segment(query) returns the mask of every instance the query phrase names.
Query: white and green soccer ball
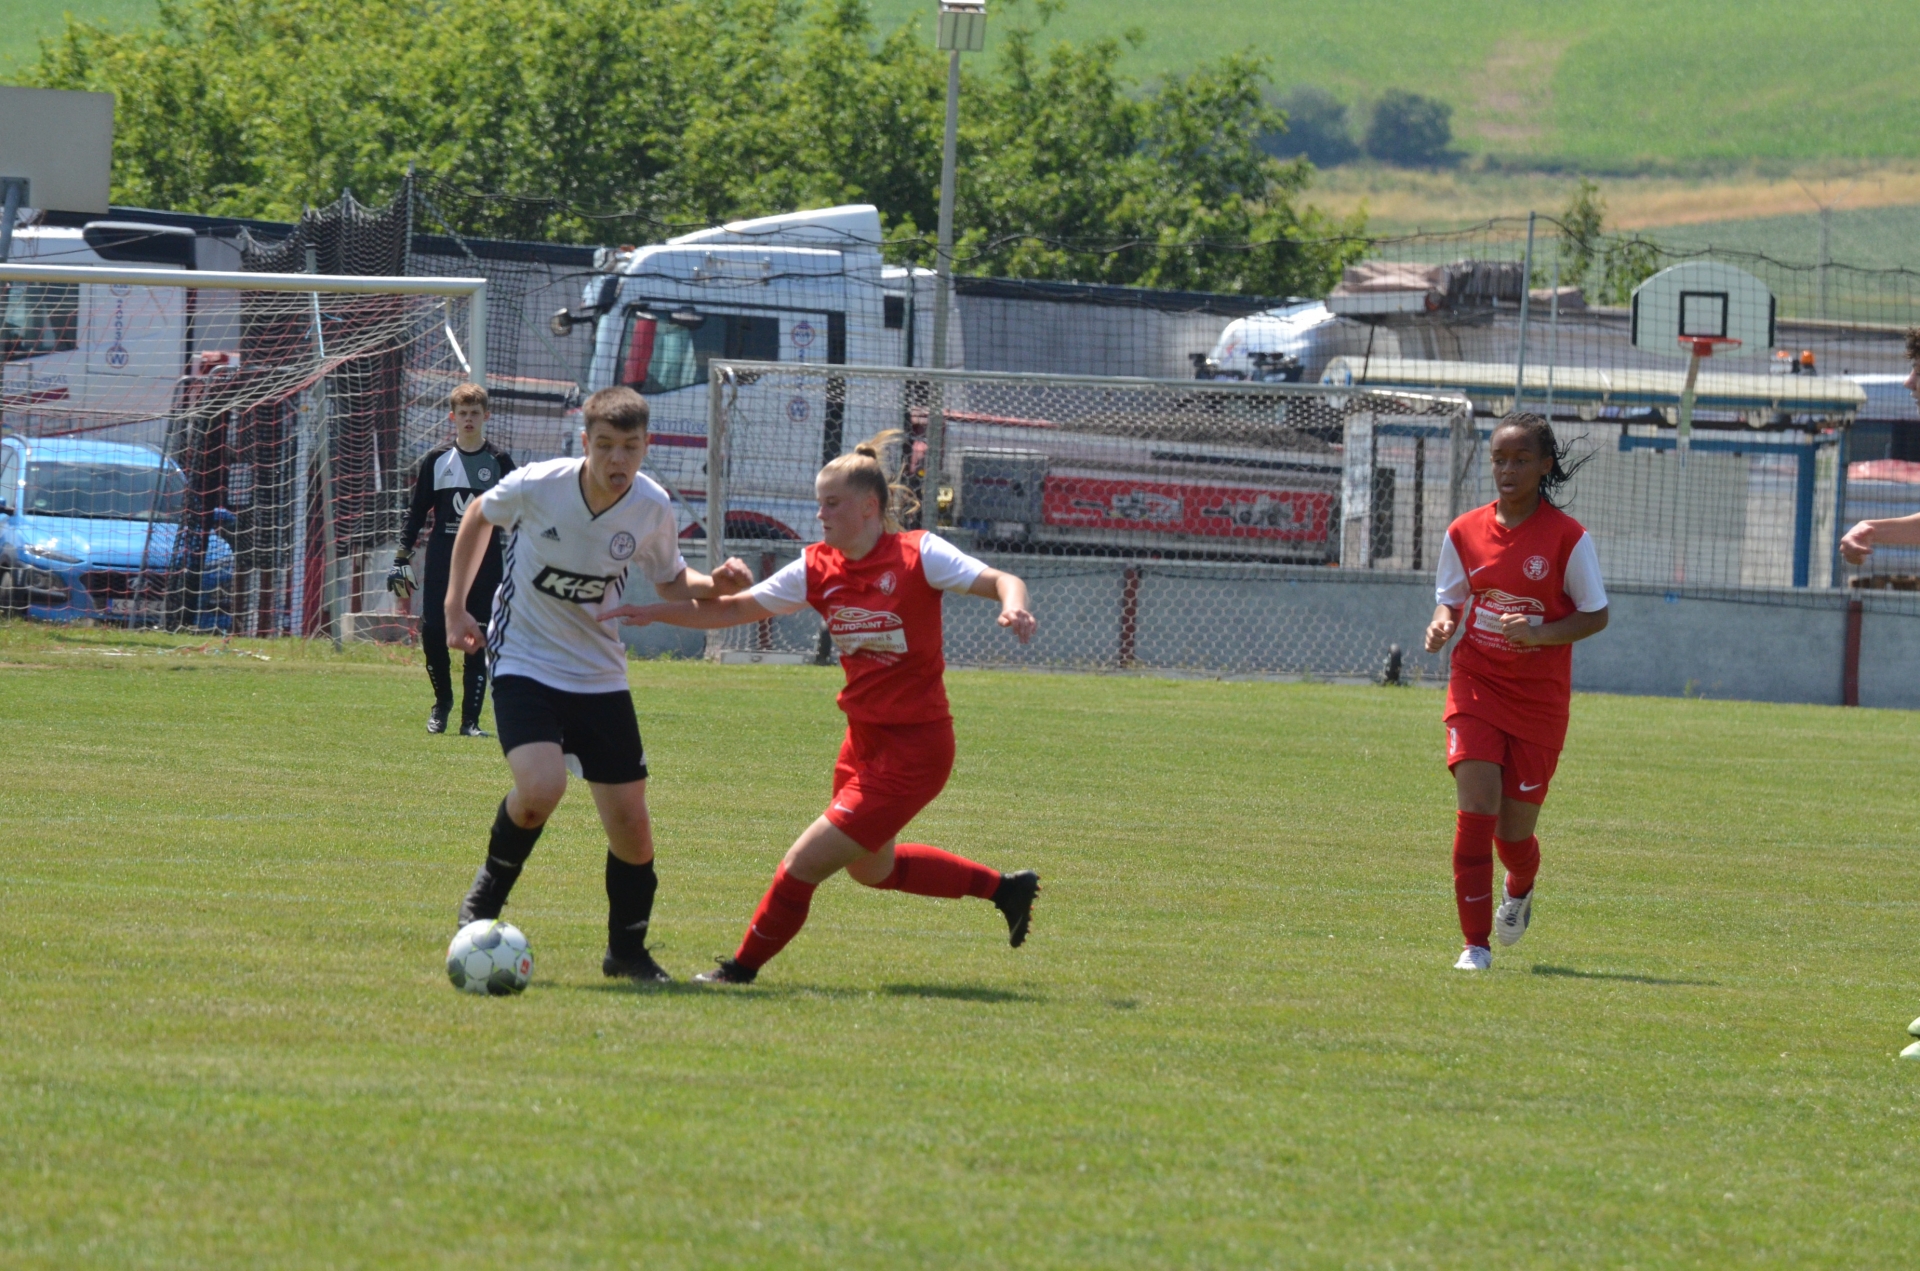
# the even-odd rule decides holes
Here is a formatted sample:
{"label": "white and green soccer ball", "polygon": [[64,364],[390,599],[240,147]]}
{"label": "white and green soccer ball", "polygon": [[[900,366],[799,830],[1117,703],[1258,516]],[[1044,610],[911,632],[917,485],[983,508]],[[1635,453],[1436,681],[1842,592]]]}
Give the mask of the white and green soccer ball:
{"label": "white and green soccer ball", "polygon": [[496,919],[483,919],[469,923],[456,933],[447,952],[447,971],[453,986],[464,992],[495,996],[507,996],[520,993],[529,985],[533,969],[533,958],[527,938],[517,927]]}

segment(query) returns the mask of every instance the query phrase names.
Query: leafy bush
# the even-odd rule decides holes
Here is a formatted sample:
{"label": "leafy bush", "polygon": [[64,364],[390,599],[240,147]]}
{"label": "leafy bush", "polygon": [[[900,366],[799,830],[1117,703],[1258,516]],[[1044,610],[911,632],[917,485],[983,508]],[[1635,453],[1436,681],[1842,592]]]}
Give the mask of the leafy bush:
{"label": "leafy bush", "polygon": [[1405,166],[1433,166],[1446,162],[1450,157],[1452,107],[1448,103],[1403,90],[1387,90],[1373,105],[1365,131],[1364,146],[1369,155],[1384,162]]}
{"label": "leafy bush", "polygon": [[1304,156],[1319,167],[1336,166],[1356,158],[1360,152],[1353,138],[1346,105],[1328,91],[1311,85],[1301,85],[1292,90],[1278,103],[1286,119],[1285,131],[1262,134],[1260,145],[1268,154],[1281,158]]}

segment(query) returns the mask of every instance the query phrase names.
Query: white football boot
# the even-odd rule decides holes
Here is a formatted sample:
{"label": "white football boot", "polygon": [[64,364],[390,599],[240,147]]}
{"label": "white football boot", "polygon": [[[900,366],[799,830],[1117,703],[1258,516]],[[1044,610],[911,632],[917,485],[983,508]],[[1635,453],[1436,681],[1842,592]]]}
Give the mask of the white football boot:
{"label": "white football boot", "polygon": [[[1477,971],[1489,969],[1491,964],[1491,954],[1489,948],[1468,945],[1464,949],[1454,966],[1454,970]],[[1915,1045],[1920,1048],[1920,1042]]]}
{"label": "white football boot", "polygon": [[1920,1018],[1916,1018],[1909,1026],[1908,1031],[1912,1036],[1920,1037]]}
{"label": "white football boot", "polygon": [[1500,943],[1506,947],[1517,945],[1526,933],[1530,922],[1532,890],[1525,897],[1516,898],[1509,894],[1503,882],[1503,899],[1495,914],[1493,926]]}
{"label": "white football boot", "polygon": [[1920,1060],[1920,1041],[1916,1041],[1904,1049],[1900,1054],[1900,1058],[1911,1060]]}

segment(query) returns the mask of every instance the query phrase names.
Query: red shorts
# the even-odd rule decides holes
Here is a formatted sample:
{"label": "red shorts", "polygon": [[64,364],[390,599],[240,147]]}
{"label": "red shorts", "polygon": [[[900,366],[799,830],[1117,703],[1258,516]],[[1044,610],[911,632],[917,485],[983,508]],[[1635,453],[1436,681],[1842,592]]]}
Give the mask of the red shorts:
{"label": "red shorts", "polygon": [[1559,750],[1516,738],[1476,715],[1454,714],[1444,720],[1448,731],[1447,760],[1449,770],[1464,759],[1499,764],[1503,771],[1503,793],[1506,798],[1538,805],[1543,803],[1558,763]]}
{"label": "red shorts", "polygon": [[951,719],[931,723],[894,726],[850,722],[835,768],[832,800],[824,816],[835,826],[868,851],[877,851],[892,842],[917,813],[939,795],[948,780],[956,753]]}

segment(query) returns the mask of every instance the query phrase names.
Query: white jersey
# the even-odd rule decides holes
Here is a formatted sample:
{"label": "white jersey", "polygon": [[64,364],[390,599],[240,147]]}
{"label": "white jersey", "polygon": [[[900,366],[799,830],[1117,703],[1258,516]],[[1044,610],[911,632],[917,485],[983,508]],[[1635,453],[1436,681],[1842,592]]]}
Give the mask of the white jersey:
{"label": "white jersey", "polygon": [[484,518],[507,531],[502,582],[496,595],[487,639],[493,676],[522,675],[563,691],[589,693],[627,690],[626,653],[613,622],[599,621],[599,614],[622,605],[628,574],[635,565],[652,584],[669,583],[687,568],[678,547],[669,495],[647,476],[636,474],[631,487],[615,504],[597,515],[589,511],[582,485],[584,458],[539,461],[512,472],[478,500]]}

